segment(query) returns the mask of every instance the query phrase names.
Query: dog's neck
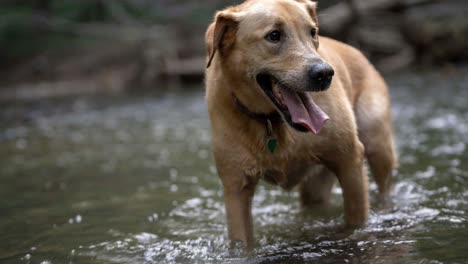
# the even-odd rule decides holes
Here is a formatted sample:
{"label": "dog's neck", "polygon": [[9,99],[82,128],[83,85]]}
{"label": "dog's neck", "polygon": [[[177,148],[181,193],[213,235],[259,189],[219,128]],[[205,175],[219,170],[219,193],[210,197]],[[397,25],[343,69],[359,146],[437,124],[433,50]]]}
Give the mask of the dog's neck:
{"label": "dog's neck", "polygon": [[250,118],[262,123],[267,123],[265,122],[269,121],[273,123],[279,123],[283,122],[283,120],[280,114],[276,111],[275,111],[268,113],[260,113],[254,112],[248,109],[248,107],[243,104],[235,95],[236,94],[232,93],[232,100],[234,109],[240,112]]}
{"label": "dog's neck", "polygon": [[280,114],[276,110],[267,114],[263,113],[256,113],[251,111],[244,105],[241,102],[233,93],[232,95],[234,108],[238,111],[252,119],[253,119],[261,123],[265,124],[266,135],[265,142],[266,146],[270,153],[274,153],[278,143],[278,138],[276,134],[273,130],[273,123],[282,123],[283,120]]}

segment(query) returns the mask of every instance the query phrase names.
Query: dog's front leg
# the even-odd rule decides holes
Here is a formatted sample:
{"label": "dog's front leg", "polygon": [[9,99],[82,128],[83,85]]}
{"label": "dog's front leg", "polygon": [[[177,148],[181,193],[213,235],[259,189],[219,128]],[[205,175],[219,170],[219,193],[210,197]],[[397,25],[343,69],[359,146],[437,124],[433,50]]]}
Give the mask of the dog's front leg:
{"label": "dog's front leg", "polygon": [[233,177],[237,177],[241,176],[242,179],[233,181],[229,180],[223,181],[224,189],[224,195],[228,228],[228,236],[231,241],[242,241],[247,248],[252,248],[254,243],[253,230],[253,224],[251,206],[256,184],[256,180],[244,175],[232,175]]}
{"label": "dog's front leg", "polygon": [[348,153],[343,153],[340,158],[335,159],[331,168],[336,174],[342,189],[342,192],[344,204],[345,221],[348,226],[362,226],[367,224],[369,213],[368,186],[368,180],[366,172],[364,168],[364,151],[363,145],[357,141]]}
{"label": "dog's front leg", "polygon": [[[253,248],[254,244],[252,210],[252,201],[255,189],[262,172],[254,157],[250,154],[248,149],[232,140],[235,137],[225,133],[219,134],[217,132],[226,130],[214,129],[212,134],[213,148],[213,153],[218,174],[222,182],[224,192],[224,196],[228,229],[228,236],[231,241],[241,241],[245,247],[249,249]],[[216,127],[217,123],[212,126]]]}
{"label": "dog's front leg", "polygon": [[[254,244],[253,227],[252,213],[251,211],[253,195],[259,178],[257,170],[248,168],[256,168],[246,161],[245,155],[239,156],[231,154],[238,152],[217,151],[216,148],[214,152],[218,173],[222,181],[223,187],[228,229],[228,236],[231,241],[242,241],[247,248],[252,248]],[[236,160],[235,157],[243,157]]]}

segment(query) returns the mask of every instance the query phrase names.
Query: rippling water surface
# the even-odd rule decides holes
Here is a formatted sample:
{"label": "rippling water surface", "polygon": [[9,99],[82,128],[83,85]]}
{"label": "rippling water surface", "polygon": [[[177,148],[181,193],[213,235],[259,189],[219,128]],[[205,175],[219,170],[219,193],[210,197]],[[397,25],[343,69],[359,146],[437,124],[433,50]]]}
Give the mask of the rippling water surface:
{"label": "rippling water surface", "polygon": [[225,215],[221,188],[211,156],[209,127],[201,86],[197,91],[169,94],[162,97],[124,96],[99,96],[2,103],[0,117],[0,263],[277,263],[468,263],[468,145],[468,69],[446,72],[415,73],[389,77],[400,160],[400,167],[395,176],[394,207],[382,209],[375,202],[376,184],[371,184],[373,206],[369,226],[353,231],[344,231],[340,188],[335,189],[332,205],[328,210],[305,211],[300,208],[297,193],[284,191],[263,183],[257,190],[253,207],[257,244],[256,250],[248,256],[227,245]]}

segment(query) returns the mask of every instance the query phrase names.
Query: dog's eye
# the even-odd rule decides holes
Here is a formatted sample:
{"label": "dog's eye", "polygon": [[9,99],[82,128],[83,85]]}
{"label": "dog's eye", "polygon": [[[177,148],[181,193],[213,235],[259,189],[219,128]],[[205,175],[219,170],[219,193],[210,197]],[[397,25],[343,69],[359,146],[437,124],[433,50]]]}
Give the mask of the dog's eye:
{"label": "dog's eye", "polygon": [[273,43],[276,43],[280,41],[281,39],[281,35],[280,31],[276,30],[272,31],[266,36],[266,38],[267,40]]}
{"label": "dog's eye", "polygon": [[313,38],[315,38],[317,34],[317,30],[314,28],[312,29],[311,29],[310,33]]}

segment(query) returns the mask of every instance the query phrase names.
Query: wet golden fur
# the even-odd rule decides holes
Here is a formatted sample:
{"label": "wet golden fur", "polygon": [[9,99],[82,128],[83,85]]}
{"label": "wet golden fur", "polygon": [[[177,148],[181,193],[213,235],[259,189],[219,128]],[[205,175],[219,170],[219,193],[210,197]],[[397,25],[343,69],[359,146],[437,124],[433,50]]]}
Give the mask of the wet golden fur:
{"label": "wet golden fur", "polygon": [[[381,194],[386,195],[390,189],[391,172],[396,162],[393,140],[389,97],[385,83],[380,75],[359,51],[347,45],[325,37],[310,37],[310,28],[319,28],[315,10],[315,3],[307,0],[250,0],[238,6],[228,8],[217,13],[215,20],[209,27],[206,34],[207,62],[209,66],[206,71],[206,98],[211,124],[212,146],[216,164],[224,189],[229,236],[233,240],[244,241],[250,248],[253,244],[253,228],[251,210],[251,203],[257,181],[263,178],[288,189],[299,185],[303,205],[326,204],[335,178],[339,180],[343,193],[345,220],[350,225],[363,225],[367,222],[369,208],[367,175],[362,163],[366,157]],[[232,103],[233,94],[254,113],[269,113],[276,110],[274,106],[255,81],[255,74],[266,67],[294,87],[301,89],[305,81],[303,69],[312,60],[323,60],[333,67],[335,74],[331,86],[327,91],[310,93],[314,100],[330,117],[319,135],[299,132],[284,123],[275,125],[274,129],[279,141],[277,150],[272,155],[266,150],[265,125],[244,115],[235,109]],[[288,34],[288,43],[278,47],[265,42],[265,35],[275,27],[279,27]]]}

